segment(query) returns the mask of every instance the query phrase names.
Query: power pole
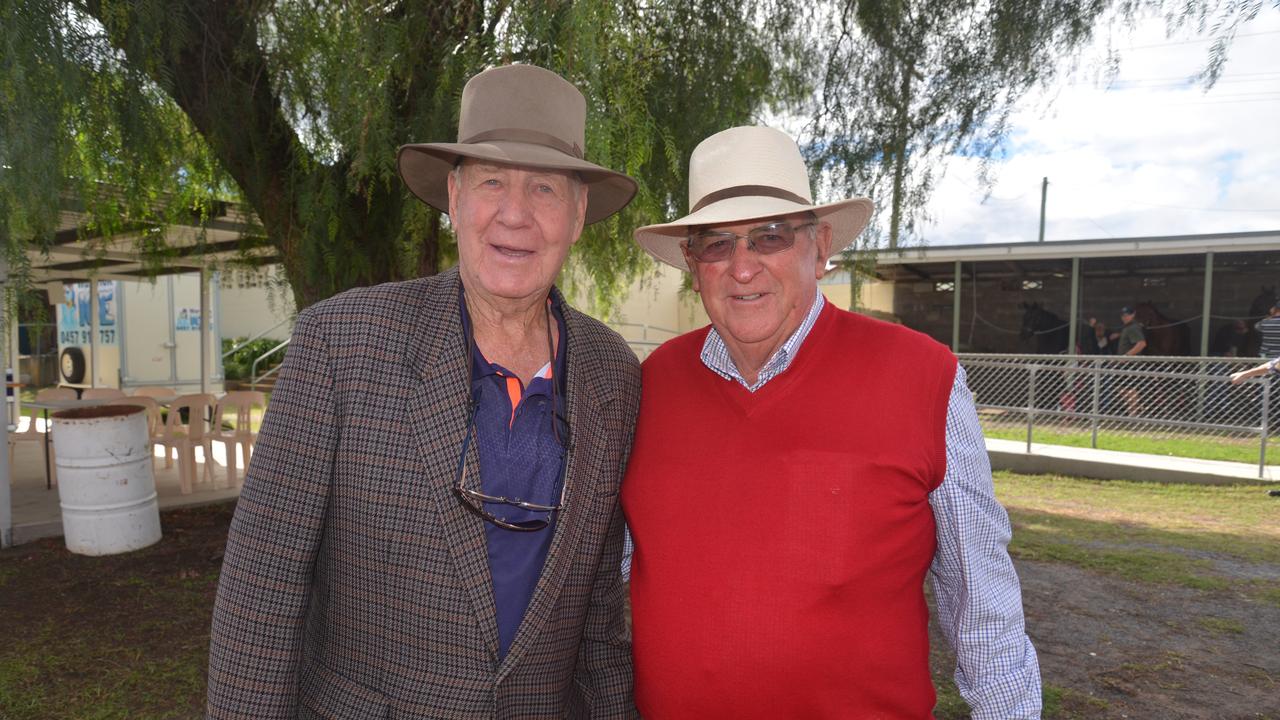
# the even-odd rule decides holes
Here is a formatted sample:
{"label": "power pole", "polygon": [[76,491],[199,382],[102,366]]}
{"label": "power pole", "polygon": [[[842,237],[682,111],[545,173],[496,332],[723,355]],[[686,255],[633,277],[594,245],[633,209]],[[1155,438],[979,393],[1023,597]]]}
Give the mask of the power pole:
{"label": "power pole", "polygon": [[1044,242],[1045,219],[1045,215],[1047,195],[1048,181],[1047,177],[1044,177],[1042,181],[1042,194],[1040,214],[1039,235],[1039,242]]}

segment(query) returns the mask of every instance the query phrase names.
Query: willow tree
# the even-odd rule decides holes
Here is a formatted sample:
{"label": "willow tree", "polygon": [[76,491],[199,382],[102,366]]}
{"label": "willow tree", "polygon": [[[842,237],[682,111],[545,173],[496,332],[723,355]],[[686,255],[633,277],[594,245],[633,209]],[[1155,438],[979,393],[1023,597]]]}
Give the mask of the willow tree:
{"label": "willow tree", "polygon": [[631,227],[667,216],[684,191],[683,168],[694,143],[717,129],[749,121],[771,88],[787,86],[776,76],[764,32],[738,2],[685,0],[646,3],[455,0],[451,2],[344,2],[217,0],[4,0],[0,74],[0,232],[14,260],[31,239],[47,242],[59,207],[71,198],[87,209],[86,235],[103,242],[128,232],[158,264],[165,256],[163,227],[178,220],[199,223],[221,199],[239,200],[253,209],[263,228],[242,239],[243,248],[274,248],[300,308],[351,286],[435,273],[456,255],[445,218],[411,197],[395,174],[395,150],[401,143],[454,140],[461,87],[472,74],[498,63],[527,62],[553,69],[577,85],[588,98],[587,158],[638,178],[641,191],[628,210],[590,229],[575,250],[574,263],[604,296],[619,291],[646,262],[629,238]]}
{"label": "willow tree", "polygon": [[640,192],[628,210],[590,229],[570,264],[604,296],[616,295],[647,262],[629,240],[631,228],[684,212],[687,158],[698,141],[727,126],[761,120],[765,109],[798,122],[821,194],[871,194],[889,207],[887,244],[892,247],[911,234],[945,159],[959,153],[986,159],[1000,146],[1014,102],[1054,77],[1060,57],[1081,47],[1101,21],[1125,22],[1144,10],[1166,11],[1172,22],[1210,25],[1218,40],[1213,56],[1220,59],[1240,22],[1255,15],[1265,0],[829,0],[655,0],[643,3],[602,0],[363,0],[0,0],[0,241],[18,263],[31,238],[47,243],[59,208],[71,198],[89,213],[84,235],[105,242],[126,232],[157,265],[166,257],[163,228],[169,222],[201,223],[225,198],[246,203],[262,222],[261,232],[243,238],[243,248],[274,248],[300,307],[352,286],[429,274],[450,263],[456,252],[444,218],[410,197],[394,173],[395,148],[404,142],[453,140],[461,85],[482,68],[508,62],[530,62],[556,70],[580,87],[588,99],[588,159],[638,178]]}

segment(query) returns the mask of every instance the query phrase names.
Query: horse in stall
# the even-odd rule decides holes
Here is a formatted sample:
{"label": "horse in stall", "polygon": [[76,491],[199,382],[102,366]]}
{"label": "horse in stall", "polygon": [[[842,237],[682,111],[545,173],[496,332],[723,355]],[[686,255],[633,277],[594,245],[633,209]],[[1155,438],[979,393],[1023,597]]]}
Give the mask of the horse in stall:
{"label": "horse in stall", "polygon": [[1067,351],[1069,342],[1069,323],[1052,312],[1045,309],[1037,302],[1029,303],[1023,302],[1019,304],[1024,311],[1019,337],[1025,344],[1034,338],[1035,354],[1060,354]]}
{"label": "horse in stall", "polygon": [[1186,356],[1191,354],[1190,328],[1187,323],[1169,318],[1158,311],[1152,302],[1146,301],[1137,304],[1134,308],[1135,312],[1135,321],[1142,324],[1147,344],[1142,354],[1156,356]]}
{"label": "horse in stall", "polygon": [[[1063,319],[1055,313],[1044,308],[1038,303],[1023,302],[1019,305],[1025,310],[1019,335],[1024,344],[1034,338],[1035,354],[1060,354],[1067,353],[1070,340],[1069,321]],[[1097,347],[1094,327],[1081,322],[1078,328],[1076,353],[1088,355],[1099,354],[1107,354],[1107,349]]]}

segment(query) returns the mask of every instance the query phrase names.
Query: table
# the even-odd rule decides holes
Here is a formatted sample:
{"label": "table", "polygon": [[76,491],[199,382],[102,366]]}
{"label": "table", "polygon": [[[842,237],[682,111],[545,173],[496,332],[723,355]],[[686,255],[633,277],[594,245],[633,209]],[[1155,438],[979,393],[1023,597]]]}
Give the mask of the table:
{"label": "table", "polygon": [[44,439],[44,455],[46,474],[46,489],[51,489],[51,476],[49,446],[51,434],[51,427],[48,416],[50,410],[62,410],[66,409],[101,406],[110,403],[110,399],[79,399],[75,400],[34,400],[23,403],[29,407],[42,409],[46,428]]}

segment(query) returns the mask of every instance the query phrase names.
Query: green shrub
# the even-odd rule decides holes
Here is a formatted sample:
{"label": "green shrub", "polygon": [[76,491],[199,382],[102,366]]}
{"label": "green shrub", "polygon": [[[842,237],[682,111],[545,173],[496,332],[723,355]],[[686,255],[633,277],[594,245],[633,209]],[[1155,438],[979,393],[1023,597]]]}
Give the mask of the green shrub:
{"label": "green shrub", "polygon": [[[223,359],[224,377],[229,380],[249,380],[254,360],[280,343],[279,339],[265,338],[260,338],[249,343],[232,354]],[[282,349],[261,362],[257,365],[259,374],[280,363],[285,355]],[[239,343],[244,342],[245,338],[223,338],[222,343],[222,352],[225,353]]]}

